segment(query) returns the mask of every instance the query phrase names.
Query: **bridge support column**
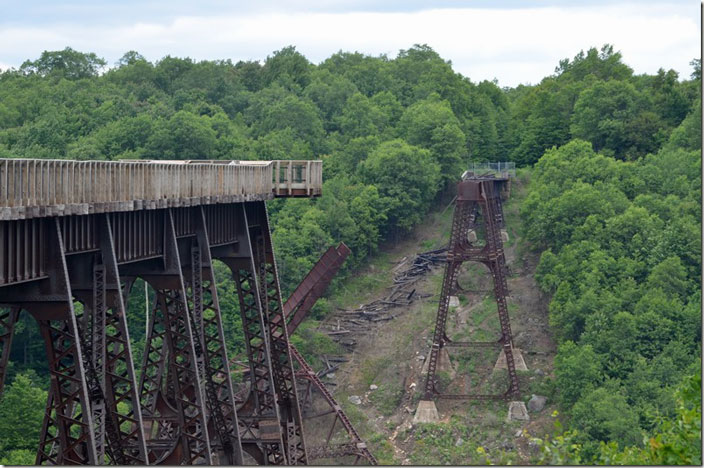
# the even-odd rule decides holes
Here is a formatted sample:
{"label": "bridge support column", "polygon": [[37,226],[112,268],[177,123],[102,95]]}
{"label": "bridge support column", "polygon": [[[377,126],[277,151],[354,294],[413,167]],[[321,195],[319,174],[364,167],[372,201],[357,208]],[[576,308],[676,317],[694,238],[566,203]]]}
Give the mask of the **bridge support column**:
{"label": "bridge support column", "polygon": [[[428,373],[426,379],[422,404],[429,407],[429,403],[436,395],[441,398],[461,400],[479,400],[506,399],[519,396],[519,387],[513,354],[512,335],[506,298],[508,294],[506,275],[506,266],[501,233],[504,222],[503,210],[497,181],[490,179],[470,179],[459,182],[458,193],[447,256],[447,262],[439,304],[431,352],[428,361]],[[495,343],[453,343],[446,334],[446,325],[449,306],[449,298],[458,287],[457,282],[459,268],[464,261],[475,261],[485,265],[493,278],[494,291],[501,330],[501,337]],[[441,394],[436,385],[436,372],[441,353],[447,346],[493,346],[501,347],[505,356],[509,382],[508,389],[501,395],[473,394]],[[482,248],[473,245],[476,241],[475,224],[479,208],[485,231],[485,244]]]}
{"label": "bridge support column", "polygon": [[0,310],[0,396],[2,396],[9,358],[15,325],[18,319],[20,309],[16,307],[3,310]]}
{"label": "bridge support column", "polygon": [[[141,410],[138,398],[124,304],[109,220],[106,215],[101,215],[99,240],[100,253],[72,260],[71,289],[72,295],[82,303],[82,311],[76,315],[77,323],[93,425],[92,430],[95,441],[97,464],[109,463],[122,464],[147,464],[145,439],[142,424]],[[55,427],[56,420],[47,410],[43,427],[45,431]],[[52,328],[40,320],[40,324],[46,332]],[[51,389],[49,399],[53,403],[56,397]],[[42,442],[47,437],[51,438],[50,434],[42,433]]]}
{"label": "bridge support column", "polygon": [[248,399],[240,410],[241,436],[244,449],[260,464],[289,464],[284,444],[284,440],[272,370],[272,357],[268,324],[263,311],[262,299],[253,250],[248,222],[243,205],[239,221],[241,236],[237,258],[223,259],[232,271],[237,290],[243,329],[250,370],[250,391]]}
{"label": "bridge support column", "polygon": [[291,465],[307,464],[307,455],[304,442],[303,425],[289,340],[281,295],[266,206],[264,202],[245,203],[245,211],[253,245],[256,245],[254,256],[262,309],[268,325],[273,379],[279,401],[280,420],[282,425],[286,452]]}
{"label": "bridge support column", "polygon": [[196,338],[196,351],[199,361],[202,365],[202,377],[204,382],[206,407],[208,414],[208,429],[212,446],[218,454],[220,463],[231,465],[243,465],[241,444],[234,395],[226,350],[224,334],[204,213],[202,207],[196,207],[193,212],[196,236],[191,245],[190,275],[186,276],[186,290]]}
{"label": "bridge support column", "polygon": [[199,368],[199,355],[196,351],[196,343],[201,344],[199,331],[193,328],[193,318],[189,309],[172,212],[167,209],[165,216],[164,268],[160,270],[144,271],[143,277],[155,287],[157,299],[150,324],[150,334],[147,340],[140,386],[140,392],[145,414],[145,425],[150,434],[149,444],[150,458],[154,463],[177,464],[212,464],[212,450],[208,433],[203,388],[202,372]]}
{"label": "bridge support column", "polygon": [[81,348],[78,326],[73,305],[73,298],[67,271],[64,247],[58,220],[56,218],[50,227],[49,249],[53,262],[49,267],[51,275],[50,289],[44,297],[36,297],[36,302],[27,308],[35,317],[39,323],[41,335],[44,339],[49,365],[51,389],[48,395],[45,417],[40,436],[40,444],[35,464],[83,464],[96,465],[100,463],[97,454],[87,381],[86,366]]}

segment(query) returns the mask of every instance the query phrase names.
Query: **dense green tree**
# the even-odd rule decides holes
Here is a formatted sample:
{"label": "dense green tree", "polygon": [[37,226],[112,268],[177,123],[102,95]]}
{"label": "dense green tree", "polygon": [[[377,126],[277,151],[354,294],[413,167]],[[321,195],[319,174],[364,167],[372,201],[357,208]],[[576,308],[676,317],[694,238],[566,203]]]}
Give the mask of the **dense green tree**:
{"label": "dense green tree", "polygon": [[64,78],[72,80],[93,77],[108,63],[94,53],[81,53],[67,46],[63,51],[44,51],[38,59],[33,61],[26,60],[20,67],[20,71],[26,74],[36,73],[42,76],[51,76]]}
{"label": "dense green tree", "polygon": [[612,80],[605,82],[598,82],[581,92],[574,106],[571,130],[573,136],[591,141],[596,151],[607,150],[619,158],[632,159],[657,149],[662,140],[658,138],[658,131],[663,125],[658,116],[651,109],[651,104],[646,96],[638,92],[634,86],[628,82]]}
{"label": "dense green tree", "polygon": [[298,92],[302,90],[309,84],[311,71],[312,67],[309,61],[292,46],[287,46],[280,50],[274,52],[272,56],[268,56],[261,71],[262,82],[265,86],[270,84],[276,82],[288,89]]}
{"label": "dense green tree", "polygon": [[457,180],[463,169],[463,149],[465,138],[458,120],[447,102],[440,100],[438,95],[434,94],[428,99],[417,102],[407,108],[399,122],[399,128],[404,139],[410,143],[430,150],[432,157],[440,166],[442,184],[447,184]]}
{"label": "dense green tree", "polygon": [[624,396],[605,387],[601,387],[590,392],[574,406],[572,413],[575,428],[591,440],[607,442],[612,441],[618,443],[620,447],[632,446],[639,443],[642,437],[638,424],[637,416],[629,406]]}
{"label": "dense green tree", "polygon": [[406,231],[421,220],[422,215],[437,192],[440,173],[439,165],[432,158],[429,151],[424,149],[407,144],[402,140],[398,139],[383,143],[375,150],[369,156],[362,164],[362,172],[364,180],[377,186],[380,194],[387,208],[387,214],[390,224],[396,233]]}
{"label": "dense green tree", "polygon": [[44,409],[46,404],[47,392],[35,386],[28,375],[18,373],[11,384],[5,389],[0,402],[0,433],[2,437],[0,441],[0,454],[16,457],[21,454],[11,454],[12,451],[24,449],[29,450],[36,450],[41,423],[44,415]]}

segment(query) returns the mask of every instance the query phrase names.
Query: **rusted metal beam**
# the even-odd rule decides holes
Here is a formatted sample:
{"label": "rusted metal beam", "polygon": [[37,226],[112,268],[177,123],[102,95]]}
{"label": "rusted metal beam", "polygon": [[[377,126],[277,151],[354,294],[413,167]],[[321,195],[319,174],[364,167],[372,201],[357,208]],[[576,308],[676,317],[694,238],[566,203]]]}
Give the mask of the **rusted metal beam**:
{"label": "rusted metal beam", "polygon": [[[447,254],[447,260],[428,365],[428,372],[425,383],[423,399],[430,400],[436,396],[447,399],[499,399],[519,396],[519,389],[513,354],[512,335],[507,303],[508,289],[506,278],[506,264],[500,230],[504,222],[500,190],[496,187],[500,180],[481,178],[467,178],[459,183],[451,233]],[[493,280],[494,292],[501,330],[501,336],[497,344],[501,347],[506,357],[509,385],[505,393],[498,395],[440,395],[436,385],[436,372],[442,347],[482,347],[495,346],[491,343],[452,343],[446,332],[449,298],[454,292],[457,286],[457,278],[460,265],[466,261],[474,261],[484,264],[490,272]],[[477,223],[477,209],[481,214],[479,220],[483,222],[486,238],[484,247],[474,247],[475,239],[468,235]]]}
{"label": "rusted metal beam", "polygon": [[5,380],[15,325],[18,319],[20,311],[18,307],[13,307],[8,309],[0,310],[0,396],[2,396]]}
{"label": "rusted metal beam", "polygon": [[336,247],[330,247],[321,257],[284,304],[283,309],[288,322],[287,329],[289,335],[293,334],[315,303],[323,294],[351,251],[343,242]]}
{"label": "rusted metal beam", "polygon": [[[50,265],[53,293],[64,300],[45,306],[34,306],[29,310],[39,322],[41,335],[44,339],[51,380],[51,389],[49,393],[45,420],[40,438],[44,445],[40,445],[37,457],[36,464],[85,464],[96,465],[100,463],[97,456],[85,367],[68,274],[63,243],[58,221],[51,223],[49,249],[52,261]],[[46,446],[58,440],[58,448]]]}
{"label": "rusted metal beam", "polygon": [[214,426],[214,434],[211,438],[213,445],[221,456],[221,462],[230,465],[243,465],[243,458],[234,395],[226,349],[224,334],[209,243],[205,214],[202,207],[195,207],[193,211],[197,236],[191,250],[191,280],[188,288],[193,296],[192,310],[196,329],[202,340],[206,400],[209,416],[209,427]]}

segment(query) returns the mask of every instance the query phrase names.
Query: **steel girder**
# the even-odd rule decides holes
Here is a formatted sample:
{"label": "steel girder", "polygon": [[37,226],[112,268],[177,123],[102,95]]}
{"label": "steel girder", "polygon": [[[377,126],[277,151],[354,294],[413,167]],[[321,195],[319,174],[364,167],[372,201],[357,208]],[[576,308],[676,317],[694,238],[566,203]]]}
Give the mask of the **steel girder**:
{"label": "steel girder", "polygon": [[190,279],[187,283],[187,292],[193,317],[194,328],[197,332],[196,351],[202,364],[202,377],[205,384],[206,405],[208,412],[208,428],[213,447],[222,458],[221,463],[232,465],[239,465],[243,464],[241,441],[239,435],[238,421],[221,317],[204,213],[202,207],[194,208],[195,223],[197,235],[191,246]]}
{"label": "steel girder", "polygon": [[15,325],[18,319],[20,310],[17,306],[12,308],[0,310],[0,396],[2,396],[9,358]]}
{"label": "steel girder", "polygon": [[[148,441],[151,462],[170,464],[213,464],[213,459],[206,415],[203,379],[202,333],[194,327],[193,315],[189,307],[172,210],[165,210],[164,257],[163,268],[141,269],[135,268],[130,271],[131,275],[141,276],[156,289],[156,302],[150,322],[140,381],[140,395],[145,414],[145,421],[150,437]],[[197,343],[200,353],[196,352]]]}
{"label": "steel girder", "polygon": [[[280,291],[280,287],[269,225],[267,209],[264,202],[245,203],[245,213],[247,217],[250,236],[256,246],[254,257],[259,289],[260,301],[268,329],[273,378],[280,414],[280,422],[283,429],[284,443],[289,465],[307,464],[302,418],[298,396],[285,315]],[[255,220],[255,224],[249,224],[250,219]]]}
{"label": "steel girder", "polygon": [[[215,249],[238,250],[239,260],[231,262],[240,300],[252,378],[252,397],[239,411],[243,417],[238,419],[230,376],[208,237],[211,221],[202,207],[179,209],[179,231],[175,228],[174,210],[166,209],[146,217],[139,212],[127,216],[111,213],[40,220],[42,230],[28,233],[41,241],[41,277],[0,292],[0,303],[12,307],[0,315],[0,387],[4,376],[14,324],[21,307],[37,318],[46,347],[52,382],[48,397],[36,463],[61,464],[243,463],[241,444],[259,463],[306,464],[307,458],[293,365],[265,204],[257,202],[233,206],[241,212],[239,239],[222,238]],[[139,386],[136,382],[125,312],[127,294],[136,277],[144,278],[157,293],[147,337]],[[64,235],[72,239],[67,251],[63,246]],[[133,251],[142,244],[151,246],[149,251]]]}
{"label": "steel girder", "polygon": [[67,268],[64,247],[58,220],[50,225],[49,246],[52,261],[49,266],[51,281],[51,292],[56,301],[38,308],[33,307],[29,309],[39,321],[41,335],[44,339],[49,367],[51,385],[46,408],[46,413],[40,436],[40,444],[36,460],[36,464],[87,464],[96,465],[100,463],[97,455],[95,438],[84,361]]}

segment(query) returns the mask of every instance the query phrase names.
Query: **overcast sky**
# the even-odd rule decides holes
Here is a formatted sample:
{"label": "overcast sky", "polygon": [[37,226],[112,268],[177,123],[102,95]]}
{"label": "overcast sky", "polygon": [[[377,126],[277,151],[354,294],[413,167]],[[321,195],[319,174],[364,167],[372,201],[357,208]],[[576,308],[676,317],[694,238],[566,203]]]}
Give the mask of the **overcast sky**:
{"label": "overcast sky", "polygon": [[373,0],[304,0],[196,1],[176,0],[142,1],[134,0],[14,1],[0,0],[0,68],[17,67],[26,59],[35,59],[45,50],[58,50],[68,46],[84,52],[94,52],[113,65],[127,50],[136,50],[153,62],[167,55],[197,59],[263,60],[274,51],[291,44],[315,64],[340,50],[395,57],[400,49],[407,49],[415,44],[427,44],[452,63],[454,70],[476,81],[497,79],[501,86],[535,83],[553,72],[560,59],[573,56],[583,49],[611,42],[623,55],[625,62],[638,73],[655,73],[659,67],[676,69],[682,78],[688,78],[691,72],[690,60],[700,56],[700,3],[692,0],[627,2],[546,0],[463,1]]}

